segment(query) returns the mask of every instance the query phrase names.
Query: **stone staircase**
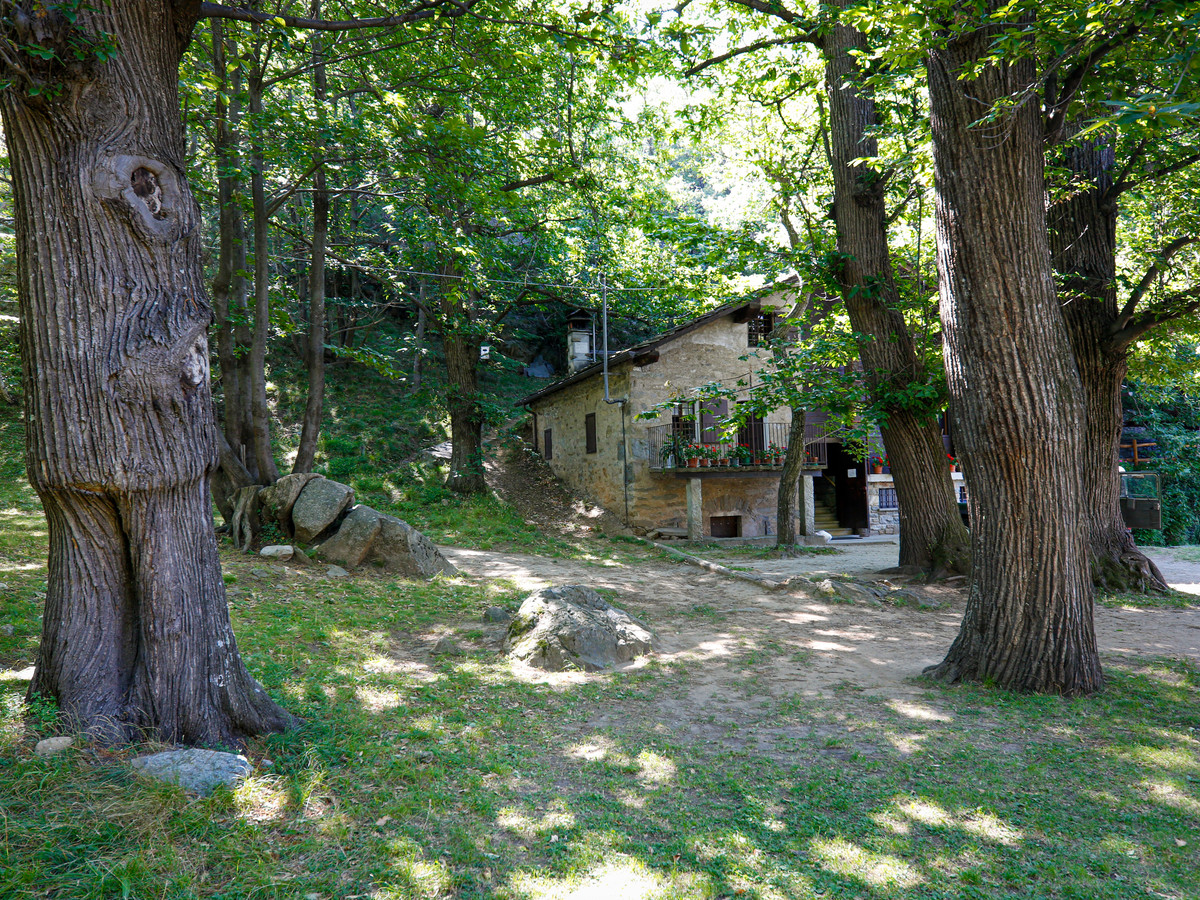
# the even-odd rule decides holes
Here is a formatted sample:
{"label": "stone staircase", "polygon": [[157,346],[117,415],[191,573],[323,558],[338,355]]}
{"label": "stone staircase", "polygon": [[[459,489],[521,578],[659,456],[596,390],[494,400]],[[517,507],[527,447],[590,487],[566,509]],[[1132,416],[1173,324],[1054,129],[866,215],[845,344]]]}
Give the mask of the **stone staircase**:
{"label": "stone staircase", "polygon": [[817,530],[824,530],[834,537],[846,537],[853,535],[852,529],[841,527],[833,509],[819,498],[815,505],[815,526]]}

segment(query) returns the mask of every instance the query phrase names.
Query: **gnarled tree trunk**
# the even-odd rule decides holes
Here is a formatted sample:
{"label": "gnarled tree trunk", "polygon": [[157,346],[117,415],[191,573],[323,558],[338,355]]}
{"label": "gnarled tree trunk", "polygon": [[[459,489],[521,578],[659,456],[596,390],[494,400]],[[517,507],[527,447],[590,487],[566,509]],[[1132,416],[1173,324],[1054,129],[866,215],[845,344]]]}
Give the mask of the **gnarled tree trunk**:
{"label": "gnarled tree trunk", "polygon": [[230,624],[210,512],[209,477],[216,463],[206,332],[212,314],[202,278],[199,212],[184,178],[184,144],[177,92],[178,65],[199,6],[145,1],[85,6],[74,27],[54,14],[5,21],[10,52],[29,42],[62,49],[61,58],[72,59],[70,38],[104,31],[115,35],[120,53],[75,67],[30,61],[41,82],[58,86],[30,96],[25,74],[13,72],[0,100],[13,175],[28,437],[28,472],[45,508],[50,532],[49,571],[42,636],[31,693],[54,697],[65,714],[99,738],[122,740],[146,735],[193,744],[236,744],[249,735],[284,728],[291,720],[252,679],[240,659]]}
{"label": "gnarled tree trunk", "polygon": [[929,53],[928,68],[937,194],[937,244],[947,373],[965,472],[971,487],[973,571],[962,628],[943,662],[929,671],[943,680],[987,680],[1005,688],[1077,695],[1099,690],[1103,682],[1093,626],[1093,598],[1083,520],[1080,468],[1084,421],[1083,393],[1056,295],[1045,217],[1042,124],[1036,102],[1022,102],[989,125],[975,125],[995,104],[1031,90],[1037,79],[1030,58],[1007,65],[986,64],[974,78],[961,76],[990,52],[993,33],[986,28],[948,38]]}
{"label": "gnarled tree trunk", "polygon": [[839,275],[845,305],[854,331],[861,335],[858,349],[872,400],[882,404],[887,416],[880,428],[897,490],[900,520],[900,566],[969,572],[971,561],[968,535],[958,511],[957,499],[936,418],[929,412],[915,410],[894,399],[923,372],[914,343],[899,308],[887,237],[884,174],[869,165],[853,161],[878,155],[878,144],[871,131],[878,123],[873,93],[863,82],[856,53],[868,50],[864,36],[855,29],[838,24],[822,42],[826,63],[826,81],[830,107],[830,146],[834,185],[834,216],[842,265]]}

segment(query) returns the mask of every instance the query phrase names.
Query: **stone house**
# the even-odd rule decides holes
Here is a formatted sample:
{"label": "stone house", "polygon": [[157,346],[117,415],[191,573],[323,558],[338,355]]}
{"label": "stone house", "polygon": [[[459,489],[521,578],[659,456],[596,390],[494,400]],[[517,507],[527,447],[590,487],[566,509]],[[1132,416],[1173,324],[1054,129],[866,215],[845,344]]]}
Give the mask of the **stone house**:
{"label": "stone house", "polygon": [[[733,412],[725,400],[701,403],[691,398],[702,385],[718,382],[727,388],[753,384],[764,363],[751,352],[792,304],[788,292],[780,292],[764,298],[725,305],[656,337],[609,355],[608,371],[589,354],[587,313],[569,325],[568,346],[571,375],[521,400],[531,413],[534,447],[567,485],[618,515],[632,527],[690,537],[758,537],[777,533],[776,508],[782,459],[772,451],[786,449],[791,419],[791,409],[781,408],[746,422],[733,442],[721,434],[721,421]],[[810,462],[800,480],[797,510],[799,534],[812,535],[819,527],[841,536],[896,532],[899,520],[890,475],[872,475],[842,447],[836,434],[826,432],[823,413],[810,413],[805,426],[805,448]],[[683,447],[700,448],[713,460],[685,462]],[[730,459],[739,449],[750,461]]]}

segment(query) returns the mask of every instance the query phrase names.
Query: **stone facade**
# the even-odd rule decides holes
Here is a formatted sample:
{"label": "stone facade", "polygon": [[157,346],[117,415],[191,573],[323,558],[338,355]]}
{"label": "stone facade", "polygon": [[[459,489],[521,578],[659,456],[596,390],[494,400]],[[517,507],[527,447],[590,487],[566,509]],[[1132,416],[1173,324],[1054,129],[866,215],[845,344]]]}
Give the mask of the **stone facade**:
{"label": "stone facade", "polygon": [[[621,402],[605,403],[602,373],[596,370],[532,396],[527,402],[532,414],[535,448],[547,458],[553,471],[576,492],[606,508],[639,528],[688,528],[688,483],[692,483],[692,519],[689,536],[711,536],[713,517],[736,517],[739,537],[775,535],[778,472],[736,474],[737,469],[663,470],[660,460],[652,459],[652,428],[672,423],[669,412],[648,420],[639,417],[665,402],[694,399],[697,390],[711,383],[748,390],[764,365],[749,347],[748,323],[736,321],[733,308],[653,344],[653,352],[617,354],[609,371],[609,399]],[[813,516],[811,485],[798,508],[800,533],[810,533]],[[786,293],[762,300],[763,311],[780,311],[791,304]],[[782,407],[764,418],[767,424],[790,425],[791,411]],[[595,450],[589,454],[587,416],[595,416]]]}

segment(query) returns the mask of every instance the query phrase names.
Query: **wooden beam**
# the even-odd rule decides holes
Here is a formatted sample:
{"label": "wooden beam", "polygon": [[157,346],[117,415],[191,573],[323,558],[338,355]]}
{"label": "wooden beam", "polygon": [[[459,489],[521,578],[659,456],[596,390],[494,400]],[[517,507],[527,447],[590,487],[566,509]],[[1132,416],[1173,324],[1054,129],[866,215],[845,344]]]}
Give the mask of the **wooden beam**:
{"label": "wooden beam", "polygon": [[761,312],[761,301],[755,300],[749,302],[743,307],[734,312],[731,316],[731,319],[734,323],[741,324],[745,323],[756,316]]}

